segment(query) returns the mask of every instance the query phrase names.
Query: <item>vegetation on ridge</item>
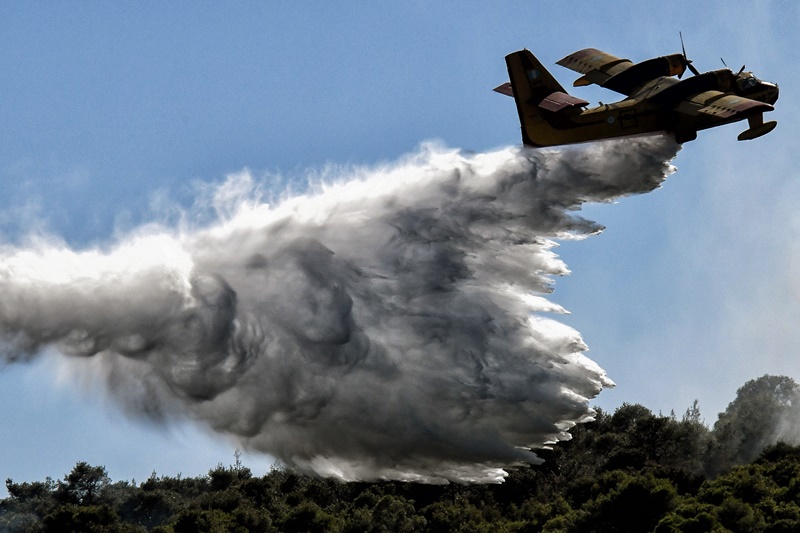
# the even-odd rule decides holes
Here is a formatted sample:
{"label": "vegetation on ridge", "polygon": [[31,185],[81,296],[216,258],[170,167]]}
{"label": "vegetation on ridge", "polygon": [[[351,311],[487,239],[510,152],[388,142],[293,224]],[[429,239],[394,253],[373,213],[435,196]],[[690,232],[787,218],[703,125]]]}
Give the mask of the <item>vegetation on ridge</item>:
{"label": "vegetation on ridge", "polygon": [[6,480],[9,496],[0,502],[0,531],[189,532],[266,531],[403,532],[426,531],[503,532],[694,532],[717,531],[778,533],[800,531],[800,448],[782,441],[798,443],[796,428],[800,388],[790,377],[766,376],[747,382],[711,429],[704,424],[696,403],[681,417],[656,415],[641,405],[624,405],[611,414],[599,412],[595,422],[574,427],[572,440],[540,452],[546,461],[543,465],[515,469],[502,485],[442,486],[395,482],[349,483],[308,477],[276,468],[259,478],[237,460],[231,467],[217,466],[205,476],[192,478],[152,476],[141,484],[110,481],[105,468],[81,462],[61,480],[19,483]]}

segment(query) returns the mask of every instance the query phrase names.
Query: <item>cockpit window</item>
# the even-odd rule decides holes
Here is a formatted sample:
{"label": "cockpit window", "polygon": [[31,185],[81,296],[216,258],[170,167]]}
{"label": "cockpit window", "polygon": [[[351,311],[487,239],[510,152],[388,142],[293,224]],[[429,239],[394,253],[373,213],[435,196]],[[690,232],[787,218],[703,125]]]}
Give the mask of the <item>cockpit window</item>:
{"label": "cockpit window", "polygon": [[739,81],[739,85],[742,90],[747,90],[752,88],[759,84],[759,80],[754,76],[751,76],[744,78]]}

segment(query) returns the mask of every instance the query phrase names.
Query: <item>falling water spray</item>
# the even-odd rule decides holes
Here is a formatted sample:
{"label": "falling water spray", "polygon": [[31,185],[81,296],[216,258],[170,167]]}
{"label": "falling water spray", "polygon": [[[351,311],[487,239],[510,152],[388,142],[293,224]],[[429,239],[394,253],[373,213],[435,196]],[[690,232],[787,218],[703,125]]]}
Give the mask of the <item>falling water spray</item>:
{"label": "falling water spray", "polygon": [[657,188],[669,173],[678,145],[663,136],[605,142],[559,150],[504,149],[472,156],[431,144],[394,164],[332,172],[316,190],[271,204],[262,202],[249,173],[229,177],[213,194],[218,216],[204,226],[142,227],[105,249],[74,250],[50,239],[0,248],[0,325],[3,358],[9,362],[28,360],[49,349],[63,354],[75,374],[87,373],[102,384],[127,412],[152,418],[189,417],[237,440],[241,446],[273,455],[285,465],[301,471],[348,480],[398,479],[431,482],[499,482],[508,466],[540,462],[535,449],[569,438],[568,428],[592,418],[589,401],[612,382],[598,365],[586,357],[581,335],[551,318],[564,310],[544,297],[552,290],[553,277],[570,272],[553,251],[556,239],[582,238],[603,228],[575,214],[584,202],[604,202]]}

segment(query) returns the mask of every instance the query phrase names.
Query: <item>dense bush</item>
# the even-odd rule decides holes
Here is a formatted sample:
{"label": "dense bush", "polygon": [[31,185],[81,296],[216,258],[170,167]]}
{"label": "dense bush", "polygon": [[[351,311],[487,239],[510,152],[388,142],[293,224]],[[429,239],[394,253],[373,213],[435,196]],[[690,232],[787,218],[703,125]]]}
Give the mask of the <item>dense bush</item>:
{"label": "dense bush", "polygon": [[679,421],[675,416],[657,416],[641,405],[623,405],[611,415],[599,411],[595,422],[574,427],[572,440],[539,452],[546,461],[543,465],[512,470],[504,484],[476,486],[438,486],[396,482],[350,483],[307,477],[277,468],[257,478],[237,460],[231,467],[218,466],[201,478],[151,477],[139,485],[109,480],[105,468],[81,462],[61,480],[17,483],[7,479],[8,497],[0,501],[0,531],[173,532],[203,531],[316,532],[411,532],[424,531],[505,532],[651,532],[663,533],[721,531],[779,533],[800,530],[800,448],[774,440],[793,436],[785,423],[781,435],[763,421],[785,420],[789,407],[798,405],[798,386],[788,378],[768,376],[747,383],[712,430],[703,424],[695,403]]}

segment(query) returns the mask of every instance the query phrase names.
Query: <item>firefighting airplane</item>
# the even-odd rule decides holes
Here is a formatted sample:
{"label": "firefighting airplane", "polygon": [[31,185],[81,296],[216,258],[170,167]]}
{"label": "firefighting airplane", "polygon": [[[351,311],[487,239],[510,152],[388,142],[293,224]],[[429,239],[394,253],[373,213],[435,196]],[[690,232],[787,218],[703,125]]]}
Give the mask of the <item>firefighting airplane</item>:
{"label": "firefighting airplane", "polygon": [[[509,54],[506,58],[510,81],[493,89],[515,99],[521,125],[523,144],[536,147],[559,145],[663,131],[673,133],[677,142],[682,143],[696,139],[698,131],[747,119],[750,127],[738,135],[738,140],[750,140],[770,132],[777,125],[776,121],[763,122],[763,113],[773,110],[779,94],[778,85],[762,81],[742,67],[736,74],[728,68],[701,73],[691,64],[682,45],[683,53],[664,56],[637,63],[591,48],[578,51],[560,60],[558,64],[582,74],[574,83],[576,87],[596,84],[628,96],[619,102],[588,108],[589,102],[569,95],[531,52],[526,49]],[[687,68],[693,73],[692,77],[680,79]]]}

